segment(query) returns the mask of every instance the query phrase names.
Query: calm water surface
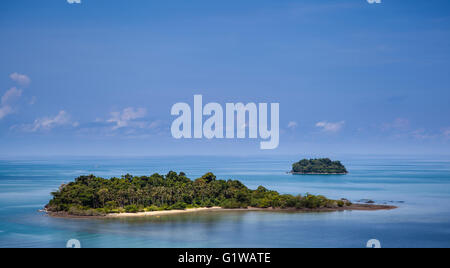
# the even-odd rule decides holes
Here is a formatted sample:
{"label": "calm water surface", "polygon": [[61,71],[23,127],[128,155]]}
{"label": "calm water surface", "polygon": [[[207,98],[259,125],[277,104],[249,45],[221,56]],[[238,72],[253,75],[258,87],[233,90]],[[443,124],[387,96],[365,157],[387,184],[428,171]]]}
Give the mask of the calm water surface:
{"label": "calm water surface", "polygon": [[[450,157],[359,157],[341,158],[351,173],[345,176],[292,176],[286,174],[295,158],[289,157],[255,158],[217,157],[175,157],[153,158],[50,158],[42,160],[25,159],[0,160],[0,247],[64,247],[68,239],[79,239],[84,247],[329,247],[364,247],[367,241],[374,238],[380,240],[383,247],[450,247]],[[74,220],[50,218],[38,212],[51,198],[50,193],[63,183],[71,181],[79,175],[93,174],[107,178],[128,173],[135,175],[150,175],[156,172],[166,174],[169,170],[184,171],[192,179],[212,170],[220,179],[239,179],[252,189],[261,185],[280,192],[292,194],[305,193],[322,194],[332,198],[347,198],[353,201],[370,198],[378,203],[394,204],[400,208],[390,211],[365,211],[318,213],[243,212],[222,212],[175,215],[156,218]]]}

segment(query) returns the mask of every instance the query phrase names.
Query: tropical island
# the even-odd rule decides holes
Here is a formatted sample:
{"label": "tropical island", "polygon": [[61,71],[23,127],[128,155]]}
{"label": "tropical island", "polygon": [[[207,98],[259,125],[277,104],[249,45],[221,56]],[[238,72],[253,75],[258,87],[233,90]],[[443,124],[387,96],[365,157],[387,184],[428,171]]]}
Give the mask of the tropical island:
{"label": "tropical island", "polygon": [[327,175],[334,174],[332,175],[341,174],[348,174],[348,172],[344,165],[339,161],[333,161],[328,158],[324,158],[320,159],[304,159],[298,162],[293,164],[291,173],[297,175]]}
{"label": "tropical island", "polygon": [[323,196],[307,194],[303,196],[283,195],[260,186],[255,190],[250,190],[238,180],[217,180],[215,174],[209,173],[193,181],[183,173],[170,172],[165,176],[155,174],[151,176],[134,177],[128,174],[119,178],[103,179],[92,175],[77,177],[75,181],[61,186],[58,191],[52,193],[53,198],[46,207],[47,213],[52,216],[73,216],[84,217],[88,216],[111,217],[136,215],[140,213],[144,215],[158,215],[164,212],[177,211],[219,210],[228,209],[263,210],[292,210],[315,211],[364,210],[392,209],[396,207],[362,204],[353,204],[347,200],[331,200]]}

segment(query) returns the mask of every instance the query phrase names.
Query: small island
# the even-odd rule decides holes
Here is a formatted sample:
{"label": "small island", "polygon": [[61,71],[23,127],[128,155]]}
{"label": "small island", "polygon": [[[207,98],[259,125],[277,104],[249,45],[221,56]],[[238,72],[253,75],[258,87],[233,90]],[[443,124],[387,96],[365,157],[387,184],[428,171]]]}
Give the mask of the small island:
{"label": "small island", "polygon": [[283,195],[260,186],[255,190],[250,190],[238,180],[217,180],[215,174],[209,173],[193,181],[186,177],[184,173],[169,172],[166,176],[155,174],[151,176],[134,177],[130,175],[125,175],[120,178],[104,179],[92,175],[78,177],[75,181],[60,187],[58,191],[52,193],[53,198],[46,207],[46,211],[50,216],[63,217],[106,217],[163,215],[167,214],[209,210],[275,210],[322,211],[357,210],[368,210],[391,209],[396,207],[379,205],[353,204],[347,200],[332,200],[323,196],[307,194],[303,196]]}
{"label": "small island", "polygon": [[344,165],[339,161],[333,161],[328,158],[324,158],[320,159],[304,159],[298,162],[293,164],[293,167],[291,173],[297,175],[341,175],[348,174],[348,172]]}

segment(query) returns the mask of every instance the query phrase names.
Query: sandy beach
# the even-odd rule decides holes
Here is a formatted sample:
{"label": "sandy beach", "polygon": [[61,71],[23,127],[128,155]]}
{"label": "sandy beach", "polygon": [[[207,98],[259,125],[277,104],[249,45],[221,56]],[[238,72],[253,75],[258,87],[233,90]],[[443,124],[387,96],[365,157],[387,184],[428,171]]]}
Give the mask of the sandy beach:
{"label": "sandy beach", "polygon": [[221,211],[225,210],[220,207],[214,207],[210,208],[197,208],[182,210],[175,210],[159,211],[143,212],[135,213],[131,213],[109,214],[104,217],[108,218],[139,217],[160,216],[178,214],[192,213],[196,212],[213,211]]}
{"label": "sandy beach", "polygon": [[311,213],[326,212],[349,211],[365,211],[388,210],[396,209],[396,206],[369,204],[352,204],[351,206],[331,208],[310,209],[306,208],[299,209],[291,208],[284,209],[278,208],[256,208],[252,207],[236,209],[227,209],[219,207],[203,208],[197,208],[182,210],[153,211],[151,212],[125,213],[114,213],[103,216],[77,216],[71,215],[65,212],[52,212],[46,211],[47,214],[52,217],[61,218],[87,219],[98,218],[120,218],[143,217],[154,217],[201,212],[230,212],[243,211],[241,212],[250,211],[296,213]]}
{"label": "sandy beach", "polygon": [[312,212],[323,212],[346,211],[365,211],[386,210],[390,210],[398,208],[394,206],[383,205],[363,204],[353,204],[353,205],[345,207],[330,208],[310,209],[296,209],[288,208],[290,209],[270,208],[253,208],[253,207],[237,209],[225,209],[220,207],[204,208],[198,208],[182,210],[157,211],[147,212],[131,213],[109,214],[103,217],[106,218],[115,218],[138,217],[142,217],[161,216],[170,215],[191,213],[200,212],[214,212],[221,211],[219,212],[234,211],[255,211],[278,212],[301,212],[305,213]]}

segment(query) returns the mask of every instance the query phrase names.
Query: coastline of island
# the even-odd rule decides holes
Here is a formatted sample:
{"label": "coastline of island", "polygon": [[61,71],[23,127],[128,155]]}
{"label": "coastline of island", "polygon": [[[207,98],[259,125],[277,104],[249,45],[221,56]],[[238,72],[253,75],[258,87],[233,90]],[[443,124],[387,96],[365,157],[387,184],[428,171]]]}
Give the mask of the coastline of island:
{"label": "coastline of island", "polygon": [[371,204],[354,204],[345,207],[327,208],[326,207],[313,209],[303,208],[298,209],[294,208],[261,208],[253,207],[229,209],[220,207],[200,208],[194,208],[182,210],[151,211],[147,212],[126,213],[112,213],[104,215],[90,216],[81,216],[71,215],[66,212],[55,212],[45,211],[50,217],[61,218],[88,219],[108,219],[129,218],[156,217],[185,214],[211,212],[274,212],[297,213],[314,213],[331,212],[354,211],[368,211],[391,210],[399,208],[395,206]]}
{"label": "coastline of island", "polygon": [[393,206],[355,203],[343,198],[338,200],[329,199],[321,195],[313,195],[309,193],[302,195],[281,194],[275,191],[260,186],[255,190],[250,189],[241,182],[236,180],[217,180],[213,173],[207,173],[200,178],[193,180],[187,178],[185,173],[170,172],[166,175],[154,174],[150,176],[136,177],[128,174],[118,178],[104,179],[93,175],[77,177],[74,182],[61,185],[58,191],[52,193],[53,197],[45,207],[45,211],[48,215],[56,217],[89,218],[110,218],[144,216],[156,216],[207,211],[270,211],[293,212],[327,212],[351,210],[383,210],[397,208]]}

